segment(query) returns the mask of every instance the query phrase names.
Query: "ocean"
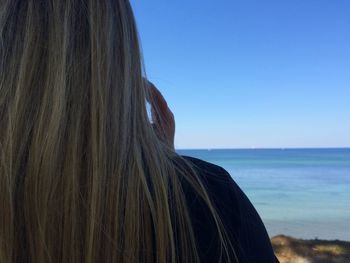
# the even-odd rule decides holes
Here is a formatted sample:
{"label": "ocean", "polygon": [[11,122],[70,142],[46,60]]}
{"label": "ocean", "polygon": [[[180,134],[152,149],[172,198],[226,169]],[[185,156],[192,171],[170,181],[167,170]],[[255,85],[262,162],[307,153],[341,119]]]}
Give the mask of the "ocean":
{"label": "ocean", "polygon": [[226,169],[252,202],[260,215],[271,237],[280,234],[306,239],[336,239],[350,241],[350,147],[341,149],[262,149],[230,150],[226,149],[220,150],[177,150],[180,155],[192,156],[219,165]]}

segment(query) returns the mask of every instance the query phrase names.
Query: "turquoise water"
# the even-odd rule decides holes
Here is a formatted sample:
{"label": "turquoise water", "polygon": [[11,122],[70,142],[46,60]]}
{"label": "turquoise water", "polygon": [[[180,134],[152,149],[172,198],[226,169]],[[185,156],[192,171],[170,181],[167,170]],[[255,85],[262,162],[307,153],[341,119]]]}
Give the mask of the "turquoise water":
{"label": "turquoise water", "polygon": [[290,235],[299,238],[309,238],[332,239],[350,240],[350,149],[248,149],[246,150],[178,150],[178,154],[196,157],[220,165],[226,169],[247,195],[257,209],[265,224],[270,236],[281,234]]}

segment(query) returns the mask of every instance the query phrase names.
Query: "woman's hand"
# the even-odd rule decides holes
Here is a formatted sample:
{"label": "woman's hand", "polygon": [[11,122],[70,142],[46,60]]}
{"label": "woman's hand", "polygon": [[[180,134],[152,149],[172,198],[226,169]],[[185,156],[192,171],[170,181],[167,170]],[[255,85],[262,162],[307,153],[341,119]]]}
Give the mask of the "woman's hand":
{"label": "woman's hand", "polygon": [[175,125],[174,115],[169,108],[166,101],[158,89],[154,85],[154,84],[146,80],[146,85],[148,89],[149,95],[149,102],[151,105],[151,111],[153,123],[153,127],[159,139],[166,143],[170,148],[174,149]]}

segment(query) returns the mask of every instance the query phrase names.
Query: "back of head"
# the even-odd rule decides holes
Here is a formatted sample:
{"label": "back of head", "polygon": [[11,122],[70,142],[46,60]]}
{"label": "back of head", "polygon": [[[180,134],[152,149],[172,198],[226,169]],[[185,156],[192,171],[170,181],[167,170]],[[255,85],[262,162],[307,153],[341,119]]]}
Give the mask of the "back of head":
{"label": "back of head", "polygon": [[[127,0],[1,0],[0,5],[0,223],[0,262],[174,262],[179,259],[183,262],[198,262],[195,241],[185,201],[177,174],[183,174],[211,206],[210,202],[199,182],[186,175],[190,168],[183,163],[179,166],[175,164],[176,154],[157,138],[148,120],[140,54],[136,28],[130,4]],[[175,248],[175,231],[181,241],[180,247]],[[172,210],[176,216],[176,220],[170,216]]]}

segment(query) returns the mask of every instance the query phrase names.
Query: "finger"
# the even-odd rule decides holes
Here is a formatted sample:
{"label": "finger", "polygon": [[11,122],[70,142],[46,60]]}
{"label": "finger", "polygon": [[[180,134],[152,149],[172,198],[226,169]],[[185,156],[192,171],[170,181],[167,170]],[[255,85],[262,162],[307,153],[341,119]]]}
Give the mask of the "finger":
{"label": "finger", "polygon": [[151,83],[149,82],[150,101],[151,107],[151,112],[153,120],[158,124],[162,124],[163,122],[168,123],[170,118],[170,121],[172,117],[172,113],[168,107],[168,105],[166,101],[159,90]]}
{"label": "finger", "polygon": [[149,81],[147,84],[150,97],[151,111],[153,122],[153,127],[155,131],[159,138],[166,141],[174,149],[174,143],[175,123],[174,116],[170,109],[169,109],[168,105],[166,101],[159,90]]}
{"label": "finger", "polygon": [[153,83],[149,82],[147,83],[149,84],[148,86],[150,94],[150,99],[151,106],[153,103],[154,107],[156,104],[160,110],[164,111],[168,109],[168,106],[166,101],[160,91],[155,87]]}

